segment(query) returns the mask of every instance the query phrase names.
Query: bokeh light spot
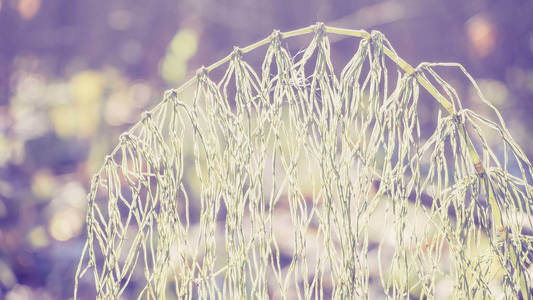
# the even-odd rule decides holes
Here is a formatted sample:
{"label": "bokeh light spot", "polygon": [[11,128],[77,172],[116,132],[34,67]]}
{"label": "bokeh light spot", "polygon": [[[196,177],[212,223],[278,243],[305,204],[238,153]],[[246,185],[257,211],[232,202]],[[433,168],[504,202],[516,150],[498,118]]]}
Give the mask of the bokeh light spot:
{"label": "bokeh light spot", "polygon": [[89,104],[96,101],[100,100],[103,91],[103,87],[104,79],[101,73],[94,71],[84,71],[74,75],[70,80],[69,84],[72,92],[72,95],[76,103],[81,104]]}
{"label": "bokeh light spot", "polygon": [[40,0],[19,0],[17,4],[17,10],[18,12],[20,17],[24,20],[30,20],[34,18],[38,12],[40,8],[41,2]]}
{"label": "bokeh light spot", "polygon": [[469,19],[466,23],[466,32],[470,42],[471,47],[473,48],[474,52],[482,58],[488,56],[494,49],[496,38],[496,32],[494,24],[485,16],[481,14],[477,14]]}
{"label": "bokeh light spot", "polygon": [[104,79],[102,74],[92,71],[85,71],[76,74],[71,78],[68,85],[73,101],[53,107],[50,112],[50,116],[56,132],[59,136],[64,138],[74,136],[81,136],[85,137],[93,135],[98,125],[99,117],[99,111],[101,98],[104,86]]}
{"label": "bokeh light spot", "polygon": [[109,100],[106,104],[106,107],[104,116],[105,120],[109,125],[114,126],[118,126],[123,124],[127,122],[131,119],[131,106],[128,100],[128,95],[125,95],[125,93],[118,93],[111,95]]}
{"label": "bokeh light spot", "polygon": [[178,31],[169,44],[166,55],[162,60],[160,64],[160,71],[162,78],[171,84],[175,84],[186,76],[187,68],[187,61],[196,53],[198,40],[197,33],[190,29],[183,29]]}
{"label": "bokeh light spot", "polygon": [[39,198],[48,198],[51,196],[54,189],[55,179],[49,170],[39,170],[34,173],[32,180],[31,188],[34,195]]}
{"label": "bokeh light spot", "polygon": [[9,288],[13,286],[16,282],[16,278],[11,269],[4,261],[0,260],[0,283],[5,287]]}
{"label": "bokeh light spot", "polygon": [[168,83],[175,84],[181,80],[183,80],[186,74],[187,69],[186,66],[186,62],[177,58],[173,56],[167,56],[164,60],[161,66],[161,75]]}
{"label": "bokeh light spot", "polygon": [[78,235],[82,227],[82,223],[84,219],[82,214],[77,210],[72,208],[68,208],[63,210],[55,212],[49,222],[49,227],[48,227],[50,235],[55,239],[59,241],[66,241]]}
{"label": "bokeh light spot", "polygon": [[125,30],[129,28],[131,26],[133,19],[132,13],[130,11],[123,9],[117,9],[119,10],[114,10],[109,14],[108,19],[108,23],[111,28],[117,30]]}
{"label": "bokeh light spot", "polygon": [[185,60],[189,59],[193,55],[196,53],[197,47],[197,36],[196,32],[190,29],[182,29],[174,36],[170,44],[170,49],[172,53],[176,56]]}
{"label": "bokeh light spot", "polygon": [[[509,96],[508,88],[502,82],[498,80],[488,79],[479,79],[477,82],[484,96],[488,101],[497,106],[500,106],[505,103],[505,102]],[[470,91],[473,98],[477,98],[477,94],[474,88],[472,86]]]}
{"label": "bokeh light spot", "polygon": [[10,158],[10,151],[8,141],[2,133],[0,133],[0,167],[4,166],[9,160]]}
{"label": "bokeh light spot", "polygon": [[37,249],[46,247],[49,245],[50,241],[48,237],[48,235],[44,227],[42,226],[37,226],[29,232],[27,237],[32,247]]}

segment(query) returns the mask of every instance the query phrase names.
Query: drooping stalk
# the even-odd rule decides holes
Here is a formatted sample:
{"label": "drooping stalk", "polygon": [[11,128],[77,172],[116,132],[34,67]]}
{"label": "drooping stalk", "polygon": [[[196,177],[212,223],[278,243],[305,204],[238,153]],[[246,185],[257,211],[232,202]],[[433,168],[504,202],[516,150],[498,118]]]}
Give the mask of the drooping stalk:
{"label": "drooping stalk", "polygon": [[[197,75],[178,88],[165,93],[164,100],[147,113],[122,138],[92,182],[87,215],[88,238],[77,270],[75,296],[83,275],[92,267],[98,299],[119,299],[132,281],[138,286],[138,298],[165,299],[171,288],[177,297],[234,298],[375,298],[437,297],[437,282],[452,281],[455,298],[494,297],[501,293],[510,298],[518,293],[530,300],[528,262],[532,238],[522,232],[525,223],[532,221],[532,165],[511,137],[498,111],[480,95],[481,99],[497,113],[499,123],[491,121],[463,107],[453,88],[432,69],[440,64],[422,64],[414,68],[398,56],[382,33],[331,27],[319,24],[284,33],[276,31],[270,36],[245,48],[236,48],[230,55],[199,71]],[[418,109],[419,85],[429,92],[449,115],[439,114],[437,128],[426,141],[421,136]],[[362,38],[356,53],[338,76],[332,65],[328,33]],[[281,46],[281,39],[313,33],[313,39],[298,59]],[[269,45],[259,74],[243,59],[243,55],[264,45]],[[503,164],[485,140],[483,126],[496,131],[503,144]],[[209,78],[209,72],[227,65],[226,71],[218,83]],[[388,72],[384,58],[390,58],[399,68],[395,77]],[[518,167],[521,177],[510,174],[509,157]],[[480,156],[470,136],[473,132],[484,154]],[[469,74],[459,66],[479,93],[479,89]],[[375,294],[375,284],[380,284],[382,294]],[[376,229],[383,237],[376,238]]]}

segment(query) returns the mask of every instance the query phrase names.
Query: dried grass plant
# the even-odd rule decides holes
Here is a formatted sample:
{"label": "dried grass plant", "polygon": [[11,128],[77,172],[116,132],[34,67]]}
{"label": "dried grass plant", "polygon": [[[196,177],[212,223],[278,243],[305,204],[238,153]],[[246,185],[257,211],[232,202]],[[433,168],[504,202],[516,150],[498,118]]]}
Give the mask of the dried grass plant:
{"label": "dried grass plant", "polygon": [[[165,92],[164,99],[127,132],[94,177],[88,199],[87,238],[76,276],[76,297],[80,280],[93,280],[98,299],[120,299],[131,284],[139,299],[199,298],[204,299],[377,299],[438,299],[443,286],[449,286],[453,299],[530,299],[532,238],[525,230],[532,227],[532,165],[508,131],[497,109],[487,101],[474,80],[460,64],[422,63],[415,69],[400,58],[382,33],[334,28],[319,24],[284,33],[275,30],[270,37],[244,48],[237,48],[226,58],[202,70],[182,87]],[[464,107],[458,95],[437,71],[442,68],[459,68],[497,119],[492,120]],[[358,49],[338,76],[333,69],[328,38],[331,33],[361,38]],[[428,138],[422,137],[419,118],[419,89],[426,89],[442,107],[437,116],[437,126]],[[313,33],[312,41],[300,56],[293,56],[281,43],[286,38]],[[259,73],[244,60],[242,55],[264,45],[268,47]],[[213,82],[210,71],[226,67],[222,79]],[[499,141],[497,152],[487,141],[487,134]]]}

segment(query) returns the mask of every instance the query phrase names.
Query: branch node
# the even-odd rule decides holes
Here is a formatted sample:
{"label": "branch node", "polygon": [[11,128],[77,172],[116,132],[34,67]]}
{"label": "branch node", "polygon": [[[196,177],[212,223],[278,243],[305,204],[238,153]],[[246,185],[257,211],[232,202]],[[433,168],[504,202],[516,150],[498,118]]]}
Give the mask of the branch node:
{"label": "branch node", "polygon": [[315,26],[314,31],[316,35],[319,40],[324,36],[326,32],[326,28],[323,22],[317,22]]}
{"label": "branch node", "polygon": [[231,59],[234,60],[238,60],[242,59],[242,49],[236,46],[234,46],[231,55]]}

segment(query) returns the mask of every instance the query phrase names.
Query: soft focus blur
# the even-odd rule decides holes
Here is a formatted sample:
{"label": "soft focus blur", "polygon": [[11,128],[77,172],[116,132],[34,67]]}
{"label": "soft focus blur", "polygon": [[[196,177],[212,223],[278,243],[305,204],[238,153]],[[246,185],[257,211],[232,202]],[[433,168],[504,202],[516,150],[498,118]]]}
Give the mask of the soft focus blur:
{"label": "soft focus blur", "polygon": [[[160,102],[165,88],[177,87],[195,74],[198,68],[212,63],[228,54],[234,45],[245,46],[265,37],[275,29],[286,31],[322,21],[328,25],[355,29],[380,30],[387,36],[400,56],[413,65],[423,62],[460,62],[477,79],[487,98],[500,109],[511,133],[529,158],[533,159],[533,20],[533,1],[446,0],[328,1],[169,0],[145,1],[0,0],[0,299],[67,299],[72,296],[74,274],[84,241],[85,199],[92,174],[101,166],[106,155],[117,142],[117,137],[139,119],[141,112]],[[471,109],[489,113],[460,72],[445,70],[464,102]],[[355,51],[358,41],[331,36],[333,61],[338,60],[337,71]],[[93,286],[84,286],[80,294],[94,298]],[[257,66],[262,56],[254,54],[244,57]],[[436,117],[434,110],[426,110],[428,124]],[[290,46],[297,52],[299,44],[294,43]]]}

